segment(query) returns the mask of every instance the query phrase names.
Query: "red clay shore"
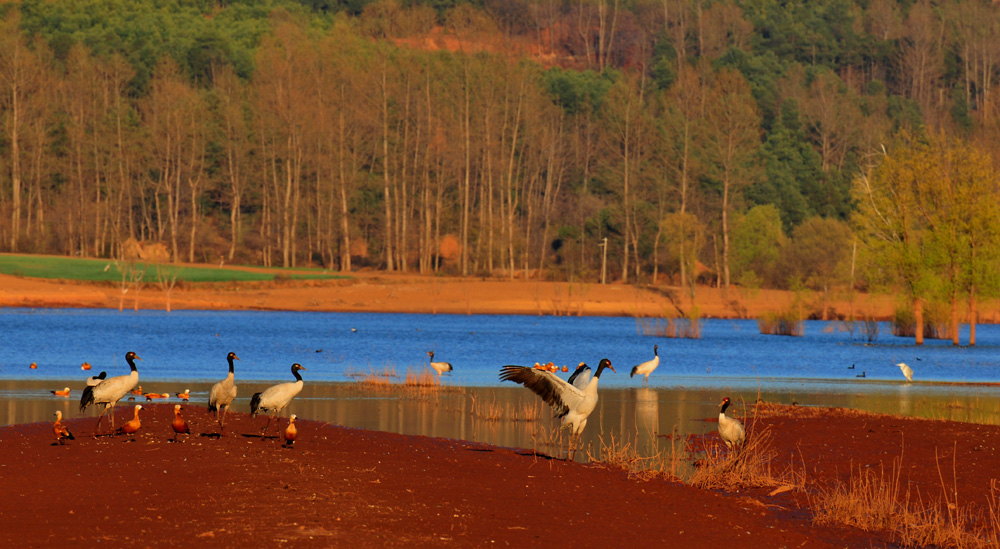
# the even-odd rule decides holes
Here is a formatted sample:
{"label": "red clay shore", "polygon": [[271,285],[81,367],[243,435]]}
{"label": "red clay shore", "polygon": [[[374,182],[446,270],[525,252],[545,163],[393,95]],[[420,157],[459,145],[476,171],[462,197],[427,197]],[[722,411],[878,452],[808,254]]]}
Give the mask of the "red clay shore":
{"label": "red clay shore", "polygon": [[[698,286],[694,298],[677,287],[528,280],[485,279],[472,277],[442,277],[395,273],[363,272],[351,274],[350,279],[186,284],[172,290],[169,299],[172,309],[241,310],[266,310],[478,314],[508,314],[589,316],[678,317],[695,309],[704,318],[756,318],[765,312],[787,308],[798,298],[805,317],[822,309],[818,295],[774,290],[750,290],[733,288],[724,294],[719,288]],[[166,309],[167,294],[154,286],[123,294],[115,284],[27,278],[0,274],[0,307],[57,307]],[[845,299],[835,299],[827,304],[831,317],[871,314],[883,319],[891,316],[895,302],[891,297],[857,294],[853,303]],[[986,321],[996,316],[989,303],[980,304],[981,317]]]}
{"label": "red clay shore", "polygon": [[[275,436],[258,436],[263,419],[230,413],[225,438],[214,437],[218,427],[199,405],[185,409],[194,434],[179,443],[170,443],[172,405],[152,404],[142,410],[142,428],[132,443],[123,436],[92,438],[93,417],[66,421],[77,438],[57,446],[48,422],[0,428],[0,466],[5,494],[0,500],[0,545],[9,547],[74,546],[107,543],[112,546],[273,546],[530,545],[605,547],[620,543],[672,547],[711,547],[736,543],[750,547],[890,547],[898,544],[892,532],[813,524],[810,503],[830,483],[846,481],[857,468],[891,470],[895,458],[904,457],[901,478],[908,491],[918,490],[926,503],[943,493],[937,466],[942,465],[948,493],[958,493],[960,507],[986,512],[996,461],[1000,427],[815,410],[804,416],[786,407],[759,419],[755,429],[768,428],[776,467],[787,461],[806,473],[805,489],[769,496],[769,489],[746,489],[730,492],[701,489],[661,478],[641,480],[611,466],[560,461],[520,450],[459,441],[358,430],[304,420],[296,421],[300,435],[293,448],[284,448]],[[126,405],[118,408],[119,425],[131,415]],[[960,465],[951,476],[953,458]]]}

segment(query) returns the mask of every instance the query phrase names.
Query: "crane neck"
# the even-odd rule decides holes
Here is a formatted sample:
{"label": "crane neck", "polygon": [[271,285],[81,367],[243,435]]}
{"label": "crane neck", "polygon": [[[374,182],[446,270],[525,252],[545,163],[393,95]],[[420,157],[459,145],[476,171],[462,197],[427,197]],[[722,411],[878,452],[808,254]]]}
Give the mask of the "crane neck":
{"label": "crane neck", "polygon": [[598,379],[605,368],[610,367],[610,361],[607,359],[602,359],[594,375],[594,379]]}
{"label": "crane neck", "polygon": [[293,368],[292,371],[292,373],[297,381],[302,381],[302,378],[298,371],[298,370]]}
{"label": "crane neck", "polygon": [[227,356],[229,367],[229,373],[233,374],[234,372],[234,361],[233,357],[229,356],[228,358]]}
{"label": "crane neck", "polygon": [[731,402],[727,401],[725,402],[724,402],[721,408],[720,413],[721,415],[725,415],[726,409],[730,406]]}
{"label": "crane neck", "polygon": [[130,367],[131,372],[137,372],[137,368],[135,364],[134,360],[131,356],[127,356],[126,359]]}

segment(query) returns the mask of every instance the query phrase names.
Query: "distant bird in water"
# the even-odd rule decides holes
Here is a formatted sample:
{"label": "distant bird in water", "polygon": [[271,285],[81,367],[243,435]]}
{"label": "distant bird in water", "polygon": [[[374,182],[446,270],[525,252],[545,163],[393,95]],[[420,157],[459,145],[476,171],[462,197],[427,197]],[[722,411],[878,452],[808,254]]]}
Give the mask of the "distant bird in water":
{"label": "distant bird in water", "polygon": [[105,414],[110,410],[110,421],[112,430],[114,430],[114,408],[118,401],[126,395],[133,388],[138,384],[139,377],[134,360],[142,360],[134,352],[130,351],[124,356],[131,369],[130,375],[118,376],[107,379],[96,385],[87,387],[83,392],[80,403],[80,412],[84,411],[92,404],[103,404],[104,406],[94,430],[96,435]]}
{"label": "distant bird in water", "polygon": [[175,396],[181,399],[186,401],[189,400],[190,394],[190,389],[185,389],[185,391],[184,392],[176,393]]}
{"label": "distant bird in water", "polygon": [[864,378],[866,377],[866,373],[864,370],[861,374],[857,374],[856,377],[859,378]]}
{"label": "distant bird in water", "polygon": [[63,439],[75,440],[75,439],[71,432],[61,423],[62,415],[62,411],[56,411],[55,413],[56,419],[53,425],[53,431],[56,437],[58,445],[64,444]]}
{"label": "distant bird in water", "polygon": [[134,412],[134,418],[122,426],[118,431],[119,434],[125,434],[130,435],[129,441],[134,441],[134,434],[140,429],[141,425],[139,417],[139,412],[143,407],[140,405],[135,405]]}
{"label": "distant bird in water", "polygon": [[259,393],[253,395],[250,402],[251,417],[255,417],[260,411],[270,411],[269,419],[260,433],[264,434],[277,413],[287,406],[290,402],[303,388],[303,381],[298,371],[307,369],[295,362],[290,369],[297,381],[285,383],[272,386]]}
{"label": "distant bird in water", "polygon": [[853,364],[850,366],[846,368],[849,369],[853,369],[851,370],[855,369],[855,365]]}
{"label": "distant bird in water", "polygon": [[351,330],[352,333],[356,333],[358,331],[357,328],[352,327]]}
{"label": "distant bird in water", "polygon": [[37,367],[38,367],[36,362],[32,362],[29,366],[30,369],[37,369]]}
{"label": "distant bird in water", "polygon": [[579,439],[586,425],[588,417],[596,407],[598,400],[598,386],[599,378],[605,367],[615,371],[609,359],[602,358],[597,370],[584,389],[580,389],[547,370],[513,365],[506,365],[501,368],[500,381],[511,381],[521,384],[539,396],[554,409],[556,417],[562,418],[562,426],[571,429],[571,436],[570,444]]}
{"label": "distant bird in water", "polygon": [[90,370],[91,368],[91,364],[90,366],[89,362],[85,362],[81,364],[81,370]]}
{"label": "distant bird in water", "polygon": [[171,425],[174,432],[173,442],[177,442],[177,434],[190,434],[190,429],[188,423],[180,416],[181,405],[177,404],[174,407],[174,412],[175,416]]}
{"label": "distant bird in water", "polygon": [[592,376],[592,369],[583,362],[580,362],[577,368],[570,376],[568,380],[568,383],[576,387],[577,389],[584,390]]}
{"label": "distant bird in water", "polygon": [[63,388],[65,389],[59,390],[54,390],[50,391],[50,393],[56,396],[60,396],[67,397],[70,395],[70,388],[68,387]]}
{"label": "distant bird in water", "polygon": [[284,432],[284,436],[285,444],[282,446],[290,447],[293,445],[295,440],[297,436],[297,429],[294,424],[294,422],[297,417],[295,414],[292,414],[289,419],[289,423]]}
{"label": "distant bird in water", "polygon": [[746,438],[745,430],[742,424],[738,419],[727,416],[726,411],[730,404],[730,399],[725,396],[720,405],[720,410],[718,422],[719,424],[718,431],[721,437],[729,449],[733,449],[734,446],[742,445]]}
{"label": "distant bird in water", "polygon": [[913,374],[913,369],[906,364],[901,362],[897,364],[900,369],[908,382],[912,382]]}
{"label": "distant bird in water", "polygon": [[633,367],[630,374],[630,378],[638,374],[640,375],[644,375],[643,386],[648,384],[649,375],[658,367],[660,360],[658,353],[658,345],[654,345],[654,357],[647,361]]}
{"label": "distant bird in water", "polygon": [[220,427],[220,431],[224,431],[224,423],[225,415],[237,394],[237,387],[234,382],[234,360],[241,360],[232,352],[227,353],[227,359],[229,366],[229,372],[226,378],[218,382],[211,388],[208,405],[208,412],[215,411],[217,421]]}
{"label": "distant bird in water", "polygon": [[427,353],[430,358],[430,365],[440,376],[445,372],[452,372],[453,370],[452,364],[447,362],[434,362],[434,351],[428,351]]}

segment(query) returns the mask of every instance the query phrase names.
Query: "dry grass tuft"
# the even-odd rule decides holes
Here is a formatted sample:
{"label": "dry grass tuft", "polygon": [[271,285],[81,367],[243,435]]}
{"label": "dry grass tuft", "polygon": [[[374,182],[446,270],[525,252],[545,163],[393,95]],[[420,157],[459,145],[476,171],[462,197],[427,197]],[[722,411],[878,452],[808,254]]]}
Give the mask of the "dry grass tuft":
{"label": "dry grass tuft", "polygon": [[498,422],[502,420],[504,416],[504,407],[496,403],[495,399],[488,403],[478,402],[474,395],[471,399],[472,401],[471,412],[473,417],[482,420],[489,422]]}
{"label": "dry grass tuft", "polygon": [[541,414],[541,404],[537,401],[530,404],[519,403],[519,405],[515,406],[508,404],[502,406],[496,403],[495,399],[488,403],[480,402],[479,403],[473,395],[471,415],[475,418],[489,422],[511,421],[512,422],[533,422],[538,420]]}
{"label": "dry grass tuft", "polygon": [[803,336],[801,316],[797,307],[793,307],[784,311],[771,311],[763,313],[758,319],[758,326],[760,334],[769,335]]}
{"label": "dry grass tuft", "polygon": [[[878,472],[859,469],[847,485],[839,484],[813,497],[814,521],[821,524],[844,524],[854,526],[866,531],[882,530],[892,532],[902,546],[923,547],[930,546],[963,548],[996,547],[1000,539],[1000,517],[996,503],[996,480],[992,481],[989,514],[984,518],[967,507],[959,506],[957,491],[948,488],[938,462],[939,476],[944,497],[943,501],[925,503],[918,492],[903,491],[901,482],[902,456],[893,461],[892,471],[887,474],[881,467]],[[953,476],[956,465],[953,461]]]}
{"label": "dry grass tuft", "polygon": [[751,487],[780,487],[788,486],[804,490],[805,482],[804,470],[800,472],[791,467],[779,472],[772,467],[776,455],[770,448],[770,429],[753,429],[751,426],[745,443],[727,452],[722,445],[715,445],[707,449],[704,457],[689,481],[694,486],[702,488],[732,490]]}
{"label": "dry grass tuft", "polygon": [[672,443],[670,451],[657,451],[645,456],[640,453],[638,439],[628,442],[618,439],[612,434],[609,441],[605,441],[604,436],[600,437],[601,450],[599,459],[592,455],[588,449],[588,461],[614,469],[625,471],[632,478],[644,481],[656,479],[679,480],[677,473],[682,459],[677,447]]}
{"label": "dry grass tuft", "polygon": [[421,388],[435,388],[440,386],[440,381],[435,373],[426,368],[421,371],[422,372],[416,373],[408,368],[404,384],[408,387]]}

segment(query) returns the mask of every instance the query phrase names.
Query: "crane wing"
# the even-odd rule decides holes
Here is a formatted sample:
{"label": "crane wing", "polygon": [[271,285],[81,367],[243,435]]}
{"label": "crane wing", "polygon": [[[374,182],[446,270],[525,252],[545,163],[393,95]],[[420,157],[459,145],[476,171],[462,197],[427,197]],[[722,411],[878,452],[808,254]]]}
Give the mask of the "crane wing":
{"label": "crane wing", "polygon": [[538,395],[556,411],[556,417],[562,417],[571,409],[577,407],[584,398],[584,393],[576,387],[568,383],[551,372],[517,365],[506,365],[501,368],[500,381],[513,381],[522,385]]}

